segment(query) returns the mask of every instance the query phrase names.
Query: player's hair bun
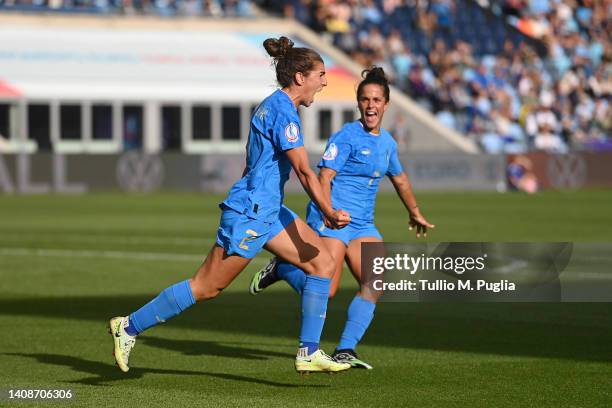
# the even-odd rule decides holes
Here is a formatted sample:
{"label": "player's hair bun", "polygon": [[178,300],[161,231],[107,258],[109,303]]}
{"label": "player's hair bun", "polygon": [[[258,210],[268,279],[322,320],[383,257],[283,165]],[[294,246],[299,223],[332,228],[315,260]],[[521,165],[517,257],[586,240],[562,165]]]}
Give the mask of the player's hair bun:
{"label": "player's hair bun", "polygon": [[390,100],[390,92],[389,81],[382,67],[373,66],[373,67],[363,70],[361,75],[363,79],[359,84],[357,90],[357,97],[358,101],[365,85],[372,84],[380,85],[383,89],[384,96],[387,102]]}
{"label": "player's hair bun", "polygon": [[388,82],[388,80],[384,71],[382,67],[371,67],[373,68],[363,70],[362,73],[362,78],[372,81],[373,80],[377,82]]}
{"label": "player's hair bun", "polygon": [[294,45],[293,41],[286,37],[282,36],[279,38],[269,38],[264,41],[263,45],[269,55],[274,58],[277,59],[285,57],[293,46]]}
{"label": "player's hair bun", "polygon": [[272,64],[275,68],[278,83],[282,88],[287,87],[294,83],[294,77],[297,72],[308,73],[312,70],[317,62],[323,63],[321,56],[315,51],[309,48],[301,47],[294,47],[294,42],[285,36],[278,38],[269,38],[264,41],[263,45],[266,51],[273,59]]}

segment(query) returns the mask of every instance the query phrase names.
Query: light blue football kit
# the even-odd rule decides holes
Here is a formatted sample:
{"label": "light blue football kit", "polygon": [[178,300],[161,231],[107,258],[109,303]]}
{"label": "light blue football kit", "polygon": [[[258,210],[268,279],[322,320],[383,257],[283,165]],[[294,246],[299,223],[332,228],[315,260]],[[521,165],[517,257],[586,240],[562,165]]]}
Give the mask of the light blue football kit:
{"label": "light blue football kit", "polygon": [[[397,155],[397,144],[389,133],[381,127],[379,135],[373,135],[365,130],[359,120],[344,125],[342,129],[331,137],[327,145],[326,150],[318,166],[332,169],[337,172],[331,183],[331,195],[333,208],[347,211],[351,216],[351,221],[347,227],[337,230],[330,229],[325,226],[321,213],[313,203],[309,203],[307,210],[307,224],[321,236],[338,239],[348,246],[349,242],[361,237],[382,237],[374,223],[376,196],[381,178],[385,176],[396,176],[404,172]],[[373,318],[375,304],[356,295],[349,307],[347,321],[337,350],[354,349],[367,329]],[[277,277],[288,282],[298,293],[302,293],[307,278],[303,271],[290,264],[280,262],[276,271]]]}
{"label": "light blue football kit", "polygon": [[226,198],[219,206],[223,211],[217,235],[217,243],[224,248],[229,255],[235,254],[247,258],[254,258],[267,241],[276,235],[295,219],[296,214],[282,205],[284,194],[284,186],[289,177],[291,165],[284,151],[303,146],[300,119],[292,102],[285,92],[278,90],[262,102],[255,111],[251,120],[247,152],[246,174],[232,186]]}
{"label": "light blue football kit", "polygon": [[312,202],[307,206],[307,222],[320,236],[340,239],[346,246],[351,240],[366,236],[382,238],[374,224],[375,207],[376,197],[381,179],[386,175],[393,176],[399,175],[403,170],[398,158],[396,142],[386,130],[382,129],[377,137],[365,130],[359,120],[347,124],[337,133],[330,138],[325,152],[318,166],[328,168],[336,171],[336,175],[332,181],[331,190],[332,204],[334,208],[347,211],[351,216],[351,223],[345,228],[338,230],[333,230],[325,227],[321,213]]}
{"label": "light blue football kit", "polygon": [[[222,211],[216,242],[229,255],[237,255],[250,259],[254,258],[266,243],[293,222],[297,215],[282,204],[284,196],[284,187],[292,168],[285,151],[303,146],[300,118],[293,103],[287,94],[279,89],[262,101],[251,118],[245,175],[233,185],[224,201],[219,205]],[[167,288],[151,301],[129,316],[129,324],[125,329],[128,334],[134,336],[149,328],[176,316],[195,303],[189,282],[185,280]],[[318,350],[319,341],[324,322],[331,279],[310,276],[305,279],[302,292],[302,325],[300,333],[300,346],[308,348],[308,355]]]}

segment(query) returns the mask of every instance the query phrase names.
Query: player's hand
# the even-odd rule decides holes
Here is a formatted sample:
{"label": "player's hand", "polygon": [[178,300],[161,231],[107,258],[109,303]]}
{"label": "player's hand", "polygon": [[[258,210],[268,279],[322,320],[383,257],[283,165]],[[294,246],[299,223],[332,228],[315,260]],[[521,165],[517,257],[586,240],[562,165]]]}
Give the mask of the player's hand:
{"label": "player's hand", "polygon": [[350,223],[351,218],[349,213],[343,210],[336,210],[328,216],[324,217],[324,222],[326,226],[332,229],[339,229],[343,228]]}
{"label": "player's hand", "polygon": [[410,214],[409,226],[409,230],[416,229],[416,237],[419,238],[422,234],[425,238],[427,235],[427,230],[431,228],[435,228],[435,225],[431,224],[417,211]]}

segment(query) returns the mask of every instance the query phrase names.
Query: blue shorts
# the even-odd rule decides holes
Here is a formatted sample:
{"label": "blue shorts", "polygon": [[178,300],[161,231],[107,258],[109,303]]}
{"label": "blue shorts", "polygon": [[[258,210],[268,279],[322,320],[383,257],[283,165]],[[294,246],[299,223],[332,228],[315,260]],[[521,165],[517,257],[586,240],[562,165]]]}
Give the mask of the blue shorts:
{"label": "blue shorts", "polygon": [[307,223],[311,228],[317,232],[319,236],[324,237],[338,239],[348,246],[351,241],[361,237],[375,237],[382,240],[382,236],[377,229],[373,222],[356,220],[352,219],[350,223],[345,227],[341,229],[331,229],[325,226],[321,213],[311,202],[307,208]]}
{"label": "blue shorts", "polygon": [[227,255],[238,255],[245,258],[252,259],[260,252],[265,244],[277,235],[295,220],[299,216],[288,208],[283,205],[279,212],[278,219],[271,223],[256,219],[251,218],[246,215],[236,211],[226,205],[221,204],[222,213],[218,230],[217,235],[216,243],[225,249]]}

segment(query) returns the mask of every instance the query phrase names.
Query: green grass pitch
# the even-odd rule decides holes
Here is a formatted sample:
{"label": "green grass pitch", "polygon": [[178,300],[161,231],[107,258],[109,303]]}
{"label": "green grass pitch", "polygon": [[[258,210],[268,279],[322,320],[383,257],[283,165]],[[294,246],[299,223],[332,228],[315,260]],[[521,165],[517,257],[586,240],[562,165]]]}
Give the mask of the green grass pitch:
{"label": "green grass pitch", "polygon": [[[139,338],[131,360],[132,370],[124,375],[113,365],[111,341],[105,329],[107,318],[133,311],[170,284],[191,276],[212,244],[218,221],[218,196],[168,193],[149,195],[94,194],[83,196],[1,196],[0,206],[0,388],[75,389],[75,400],[43,406],[108,406],[181,407],[198,406],[299,407],[303,406],[466,407],[612,407],[612,303],[536,304],[482,304],[380,303],[372,326],[357,351],[376,368],[372,371],[352,370],[343,374],[298,376],[292,369],[299,326],[298,297],[283,283],[254,298],[246,293],[250,276],[268,260],[263,252],[218,299],[196,306],[167,324],[151,329]],[[484,193],[417,193],[423,214],[438,227],[428,235],[430,241],[612,241],[612,191],[552,192],[535,195]],[[407,228],[407,216],[395,195],[380,195],[376,222],[387,241],[416,242]],[[340,335],[347,306],[357,285],[345,270],[340,293],[330,302],[322,346],[331,353]],[[305,195],[287,196],[287,205],[296,210],[304,210]],[[35,404],[2,401],[0,406],[34,406]]]}

